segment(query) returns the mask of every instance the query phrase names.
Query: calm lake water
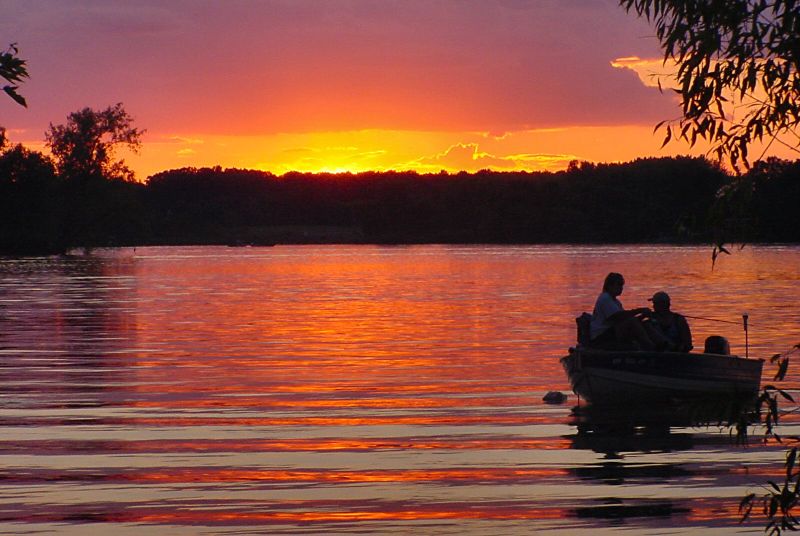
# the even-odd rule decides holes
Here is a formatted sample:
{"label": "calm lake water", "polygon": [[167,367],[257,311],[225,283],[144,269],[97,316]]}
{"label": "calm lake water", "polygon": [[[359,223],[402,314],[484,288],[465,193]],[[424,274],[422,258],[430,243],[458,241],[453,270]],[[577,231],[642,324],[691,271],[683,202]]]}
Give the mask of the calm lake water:
{"label": "calm lake water", "polygon": [[[0,531],[4,534],[407,534],[521,534],[553,531],[593,535],[623,531],[634,534],[763,533],[762,518],[739,526],[738,502],[749,491],[760,492],[768,479],[781,479],[783,447],[751,440],[748,446],[737,445],[724,427],[636,426],[573,413],[576,404],[558,360],[574,340],[574,316],[591,308],[607,271],[621,271],[628,281],[621,301],[628,307],[642,306],[655,290],[669,291],[674,309],[690,315],[730,321],[691,320],[696,347],[710,334],[726,334],[735,353],[745,354],[741,313],[750,313],[750,356],[768,357],[800,343],[800,247],[749,247],[721,259],[712,272],[710,247],[282,246],[270,248],[146,248],[99,251],[88,257],[0,259],[0,463]],[[541,401],[549,390],[570,392],[567,404],[552,406]],[[780,427],[784,435],[800,435],[799,418],[787,413]],[[785,386],[797,390],[800,365],[792,366]],[[776,369],[765,364],[765,380]]]}

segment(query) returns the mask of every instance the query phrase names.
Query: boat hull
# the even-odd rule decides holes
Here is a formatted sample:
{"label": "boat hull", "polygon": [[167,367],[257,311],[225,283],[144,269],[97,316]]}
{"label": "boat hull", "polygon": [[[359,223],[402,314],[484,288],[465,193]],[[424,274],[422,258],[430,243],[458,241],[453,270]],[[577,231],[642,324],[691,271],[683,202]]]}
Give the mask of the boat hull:
{"label": "boat hull", "polygon": [[636,404],[653,400],[718,398],[722,396],[742,398],[755,396],[759,390],[763,359],[745,359],[734,356],[664,352],[626,351],[608,351],[591,349],[573,348],[561,360],[574,392],[587,401],[593,403],[627,403]]}

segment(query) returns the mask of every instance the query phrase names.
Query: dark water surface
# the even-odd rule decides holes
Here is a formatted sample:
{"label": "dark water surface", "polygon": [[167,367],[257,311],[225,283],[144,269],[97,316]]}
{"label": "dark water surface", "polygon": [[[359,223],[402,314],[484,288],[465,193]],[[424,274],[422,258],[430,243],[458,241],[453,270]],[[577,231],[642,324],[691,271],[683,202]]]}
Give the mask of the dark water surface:
{"label": "dark water surface", "polygon": [[[737,524],[740,497],[781,476],[783,447],[752,442],[738,447],[723,427],[692,427],[678,421],[646,426],[603,416],[574,416],[575,396],[559,407],[542,403],[547,390],[570,391],[558,360],[574,339],[574,316],[591,307],[607,271],[621,271],[628,281],[622,300],[629,307],[642,306],[654,291],[665,289],[673,296],[673,308],[686,314],[738,322],[743,312],[751,314],[750,356],[768,357],[800,343],[800,247],[749,247],[724,259],[711,271],[710,248],[645,246],[605,247],[464,247],[280,246],[272,248],[148,248],[100,251],[88,257],[0,259],[0,462],[0,534],[326,534],[337,533],[520,534],[553,531],[594,535],[622,531],[633,534],[762,533],[763,521]],[[744,354],[744,333],[739,325],[691,320],[697,346],[709,334],[727,334],[735,353]],[[800,435],[797,417],[788,413],[781,424],[784,435]],[[800,368],[792,367],[786,386],[794,393]]]}

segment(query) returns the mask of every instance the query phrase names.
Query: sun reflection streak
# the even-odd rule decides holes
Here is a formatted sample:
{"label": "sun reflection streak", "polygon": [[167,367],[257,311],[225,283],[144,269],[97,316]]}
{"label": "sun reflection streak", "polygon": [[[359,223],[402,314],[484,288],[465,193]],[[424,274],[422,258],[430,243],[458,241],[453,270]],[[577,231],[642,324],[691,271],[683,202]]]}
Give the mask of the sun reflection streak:
{"label": "sun reflection streak", "polygon": [[48,453],[52,455],[76,452],[97,454],[104,453],[129,453],[222,452],[331,452],[340,451],[363,452],[376,452],[390,450],[406,451],[413,450],[561,450],[568,448],[570,443],[567,439],[514,437],[488,438],[471,438],[467,436],[450,437],[402,437],[380,438],[303,438],[260,440],[219,439],[207,440],[151,440],[129,441],[110,440],[56,441],[5,441],[0,444],[0,454],[27,453],[41,455]]}

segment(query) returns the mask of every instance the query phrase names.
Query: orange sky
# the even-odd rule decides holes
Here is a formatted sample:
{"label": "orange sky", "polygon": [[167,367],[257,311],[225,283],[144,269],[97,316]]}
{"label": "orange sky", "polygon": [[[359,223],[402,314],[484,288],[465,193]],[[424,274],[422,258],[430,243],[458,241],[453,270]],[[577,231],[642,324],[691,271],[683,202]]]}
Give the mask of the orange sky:
{"label": "orange sky", "polygon": [[650,27],[618,7],[616,0],[571,1],[549,0],[382,0],[348,0],[108,1],[11,0],[4,5],[0,28],[7,41],[18,43],[22,57],[28,60],[31,79],[21,86],[30,108],[17,107],[9,98],[0,103],[0,124],[8,129],[11,140],[40,148],[48,125],[65,123],[67,114],[87,106],[100,109],[121,101],[146,133],[142,154],[126,158],[141,180],[158,171],[179,167],[216,165],[274,171],[348,171],[410,169],[421,171],[499,169],[557,170],[572,160],[624,161],[639,157],[690,153],[687,147],[674,143],[660,150],[663,134],[651,132],[658,121],[679,116],[674,95],[657,91],[646,75],[660,66],[660,52]]}

